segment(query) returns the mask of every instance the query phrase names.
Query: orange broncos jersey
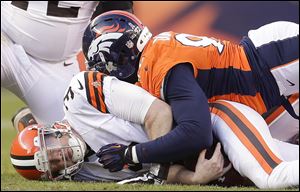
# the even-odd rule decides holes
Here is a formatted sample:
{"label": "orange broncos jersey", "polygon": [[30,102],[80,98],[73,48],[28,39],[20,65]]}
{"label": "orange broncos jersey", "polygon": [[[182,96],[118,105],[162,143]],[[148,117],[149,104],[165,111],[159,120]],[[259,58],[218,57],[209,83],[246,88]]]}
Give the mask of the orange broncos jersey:
{"label": "orange broncos jersey", "polygon": [[139,81],[137,84],[155,96],[160,98],[164,98],[162,92],[163,82],[169,70],[174,66],[181,63],[191,63],[194,69],[194,75],[196,79],[208,98],[210,102],[221,99],[239,102],[248,105],[261,114],[267,111],[266,107],[260,93],[256,91],[255,85],[251,69],[244,50],[242,46],[226,41],[221,41],[211,38],[186,34],[182,34],[171,32],[166,32],[158,35],[151,39],[146,46],[141,56],[138,70]]}

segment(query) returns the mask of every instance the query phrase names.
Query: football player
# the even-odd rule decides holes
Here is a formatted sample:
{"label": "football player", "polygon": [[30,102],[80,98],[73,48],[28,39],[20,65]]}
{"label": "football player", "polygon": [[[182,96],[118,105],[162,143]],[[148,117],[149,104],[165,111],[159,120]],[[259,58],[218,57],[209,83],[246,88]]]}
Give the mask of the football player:
{"label": "football player", "polygon": [[[44,179],[59,180],[65,178],[71,178],[75,180],[94,181],[117,181],[131,177],[148,169],[147,164],[145,169],[138,172],[134,172],[138,167],[134,166],[119,172],[111,173],[103,168],[98,162],[98,158],[95,153],[99,148],[113,141],[128,145],[134,142],[146,142],[153,135],[161,134],[164,127],[169,131],[172,123],[172,115],[168,105],[151,95],[141,88],[118,80],[116,78],[103,75],[99,72],[81,72],[73,78],[64,98],[65,117],[63,121],[54,123],[52,126],[34,125],[29,126],[20,132],[12,144],[11,151],[11,156],[12,164],[21,175],[28,179]],[[220,151],[219,144],[210,162],[204,159],[203,152],[199,158],[201,165],[197,166],[201,173],[197,173],[197,177],[193,178],[193,182],[201,183],[205,183],[222,175],[227,170],[223,169],[223,157]],[[140,124],[128,122],[113,115],[107,111],[112,111],[116,108],[123,108],[126,103],[130,103],[131,108],[127,108],[137,119],[130,119]],[[182,167],[176,166],[170,169],[176,171],[177,175],[182,171]],[[130,90],[133,95],[128,97],[123,97],[124,92]],[[160,126],[163,121],[169,122],[167,127]],[[186,179],[182,183],[192,182],[188,178],[182,177]],[[125,117],[131,118],[132,114],[128,113]],[[171,180],[176,182],[176,177]],[[150,132],[147,136],[146,132]],[[154,132],[156,128],[157,133]]]}
{"label": "football player", "polygon": [[1,86],[6,88],[20,98],[29,108],[22,109],[14,122],[16,128],[27,123],[19,121],[22,117],[26,116],[25,120],[32,123],[49,123],[63,118],[63,109],[59,106],[63,106],[63,94],[71,79],[75,74],[79,72],[79,61],[78,54],[81,48],[81,39],[85,28],[88,24],[93,14],[97,15],[106,11],[117,9],[132,11],[132,1],[122,1],[117,3],[109,1],[98,2],[93,1],[3,1],[1,3]]}
{"label": "football player", "polygon": [[[108,165],[107,161],[111,156],[116,157],[108,163],[115,164],[119,159],[119,149],[125,150],[127,145],[132,147],[133,142],[147,142],[151,136],[147,135],[144,129],[149,131],[167,129],[162,121],[172,123],[171,112],[165,103],[154,97],[141,88],[118,80],[114,77],[106,76],[99,72],[87,71],[74,76],[65,94],[64,101],[65,117],[63,121],[57,122],[51,126],[42,126],[38,125],[28,127],[18,134],[12,145],[11,152],[11,160],[17,171],[26,178],[31,179],[41,179],[41,178],[58,180],[64,177],[87,181],[118,181],[124,179],[121,183],[130,183],[139,179],[151,183],[161,183],[155,169],[133,179],[128,178],[148,170],[141,170],[136,173],[130,170],[138,170],[140,165],[130,161],[126,163],[127,169],[122,166],[120,172],[110,172],[105,169]],[[212,123],[214,132],[221,141],[225,151],[236,170],[243,176],[248,178],[260,188],[275,188],[297,186],[299,177],[299,157],[297,156],[298,146],[285,143],[287,148],[292,156],[287,156],[276,148],[283,143],[273,140],[265,122],[259,114],[249,107],[238,103],[223,100],[211,103]],[[194,172],[186,169],[182,166],[177,164],[170,167],[168,178],[168,182],[179,182],[189,184],[204,184],[223,175],[229,170],[230,166],[222,167],[225,163],[220,150],[221,145],[217,144],[215,151],[210,160],[204,159],[205,151],[201,152]],[[130,104],[123,118],[140,122],[139,124],[126,121],[115,116],[110,112],[127,107],[126,103]],[[98,151],[99,147],[103,146],[113,141],[120,145],[112,145],[115,149],[115,154],[105,154],[105,147]],[[131,154],[130,158],[127,153],[125,158],[132,159],[137,154]],[[123,94],[130,89],[132,94]],[[152,121],[158,117],[161,121]],[[98,162],[104,163],[104,169]],[[135,119],[130,116],[136,116],[140,117]]]}
{"label": "football player", "polygon": [[[203,149],[211,146],[213,138],[211,123],[211,117],[207,101],[212,102],[223,99],[247,105],[261,115],[282,104],[293,117],[298,118],[286,97],[299,91],[299,35],[299,24],[281,21],[272,23],[255,30],[249,31],[248,37],[244,37],[239,45],[226,41],[222,41],[212,38],[187,34],[180,34],[172,32],[165,32],[153,37],[150,31],[134,15],[120,11],[111,11],[96,17],[87,28],[83,37],[83,51],[88,61],[89,68],[111,75],[128,82],[135,83],[148,91],[153,95],[164,100],[171,106],[175,124],[175,128],[164,136],[149,142],[138,144],[133,148],[128,148],[126,152],[138,154],[135,163],[161,162],[168,162],[184,158]],[[110,151],[117,153],[113,145],[105,149],[106,154]],[[112,169],[118,164],[109,164],[107,168]]]}

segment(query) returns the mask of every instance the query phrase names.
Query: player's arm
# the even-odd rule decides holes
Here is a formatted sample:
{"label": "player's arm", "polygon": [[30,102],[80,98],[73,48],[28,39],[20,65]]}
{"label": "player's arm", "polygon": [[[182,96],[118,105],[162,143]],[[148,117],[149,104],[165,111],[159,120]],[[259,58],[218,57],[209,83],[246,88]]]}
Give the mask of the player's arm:
{"label": "player's arm", "polygon": [[224,166],[224,158],[221,152],[221,146],[219,142],[216,146],[214,153],[210,159],[206,159],[205,156],[206,150],[203,150],[199,155],[197,163],[194,171],[189,170],[183,166],[175,164],[171,166],[170,167],[168,176],[167,181],[169,183],[193,184],[206,184],[214,180],[215,180],[225,174],[230,169],[232,165],[230,163],[227,167],[223,168]]}
{"label": "player's arm", "polygon": [[172,162],[184,159],[191,155],[196,154],[200,151],[211,146],[213,140],[210,113],[207,98],[195,79],[191,65],[187,64],[179,64],[172,69],[171,73],[165,82],[168,83],[166,87],[167,91],[166,98],[172,109],[175,124],[175,128],[166,134],[153,140],[144,143],[140,143],[132,147],[123,146],[119,148],[114,147],[121,145],[115,143],[103,147],[96,153],[99,158],[99,162],[105,165],[104,168],[107,168],[111,171],[117,171],[122,167],[124,163],[165,163]]}
{"label": "player's arm", "polygon": [[[144,143],[140,143],[132,147],[121,146],[123,147],[116,150],[115,146],[120,144],[113,144],[102,147],[97,153],[100,163],[104,164],[110,171],[118,171],[121,166],[119,165],[125,162],[132,163],[165,163],[172,162],[184,159],[191,155],[196,154],[200,151],[211,146],[213,139],[211,127],[211,118],[207,99],[204,93],[194,78],[193,71],[189,64],[181,64],[174,67],[174,68],[166,81],[169,84],[166,86],[167,92],[167,99],[172,109],[172,113],[174,116],[175,128],[158,138]],[[118,161],[111,162],[112,157]]]}
{"label": "player's arm", "polygon": [[67,91],[64,100],[66,110],[71,99],[77,94],[82,95],[88,102],[93,107],[101,112],[101,114],[109,113],[125,120],[144,125],[145,129],[150,138],[156,138],[170,131],[172,123],[172,113],[170,108],[167,104],[153,96],[142,88],[132,84],[121,81],[114,77],[104,75],[100,72],[92,71],[87,71],[76,74],[71,81],[71,86]]}
{"label": "player's arm", "polygon": [[144,125],[145,130],[147,134],[150,139],[154,139],[160,136],[164,135],[171,130],[172,122],[172,114],[170,106],[161,100],[153,96],[142,88],[132,84],[122,81],[121,81],[114,77],[106,76],[104,80],[103,90],[105,98],[105,102],[109,112],[123,119],[136,123]]}
{"label": "player's arm", "polygon": [[144,143],[136,144],[136,151],[139,162],[144,163],[161,163],[175,161],[184,159],[193,154],[195,154],[202,150],[211,146],[213,141],[211,123],[210,110],[209,112],[208,102],[205,94],[194,78],[193,70],[190,64],[179,64],[172,68],[169,77],[165,78],[166,86],[166,95],[167,103],[171,105],[174,121],[176,124],[172,130],[167,134],[154,140]]}
{"label": "player's arm", "polygon": [[150,140],[155,139],[166,134],[171,130],[172,126],[172,114],[170,106],[166,103],[161,100],[156,98],[151,105],[149,109],[146,114],[144,122],[144,127],[148,137]]}

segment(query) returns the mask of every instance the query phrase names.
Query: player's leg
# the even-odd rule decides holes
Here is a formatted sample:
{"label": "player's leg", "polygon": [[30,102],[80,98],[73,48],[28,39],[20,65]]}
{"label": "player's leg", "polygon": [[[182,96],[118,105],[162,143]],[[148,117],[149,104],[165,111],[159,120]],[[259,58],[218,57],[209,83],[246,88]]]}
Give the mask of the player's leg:
{"label": "player's leg", "polygon": [[[23,68],[28,69],[29,65],[27,66],[20,65],[20,61],[17,57],[18,52],[23,49],[19,46],[14,44],[6,34],[1,30],[1,87],[5,87],[25,102],[26,102],[22,96],[22,92],[19,86],[19,82],[22,77],[22,71],[26,71]],[[13,125],[18,132],[24,129],[28,125],[36,123],[29,109],[30,108],[23,108],[19,110],[12,120]]]}
{"label": "player's leg", "polygon": [[289,143],[278,140],[277,139],[273,139],[273,140],[277,147],[283,160],[286,161],[290,161],[299,160],[299,145]]}
{"label": "player's leg", "polygon": [[22,75],[22,71],[28,69],[29,66],[23,66],[20,64],[20,60],[18,59],[16,55],[20,50],[20,46],[14,44],[8,36],[8,35],[1,31],[1,87],[3,87],[7,89],[13,93],[23,101],[25,102],[24,98],[22,97],[22,93],[20,88],[18,84],[19,79],[18,78]]}
{"label": "player's leg", "polygon": [[79,72],[78,62],[76,56],[73,57],[65,61],[54,63],[44,61],[33,58],[26,53],[22,46],[15,44],[9,39],[7,35],[1,32],[1,85],[11,91],[27,104],[32,112],[35,119],[40,123],[52,123],[57,120],[61,120],[63,117],[63,101],[64,93],[73,75]]}
{"label": "player's leg", "polygon": [[[221,142],[225,152],[232,163],[234,168],[242,175],[250,179],[258,188],[281,188],[295,186],[299,185],[299,160],[291,161],[284,161],[276,143],[275,143],[263,118],[256,112],[252,109],[239,103],[224,101],[218,101],[211,104],[213,130],[215,134]],[[286,151],[292,153],[295,151],[286,147]]]}
{"label": "player's leg", "polygon": [[[30,67],[30,64],[26,65],[21,65],[19,60],[16,55],[21,51],[22,53],[22,47],[18,45],[15,45],[5,33],[1,31],[1,86],[6,88],[12,92],[22,100],[25,102],[22,92],[19,85],[24,73],[23,72]],[[29,125],[37,123],[33,117],[29,108],[21,108],[17,113],[12,119],[13,127],[19,132]]]}
{"label": "player's leg", "polygon": [[41,123],[50,124],[54,122],[62,119],[64,115],[63,108],[63,99],[65,91],[71,79],[75,74],[79,72],[78,62],[76,56],[73,57],[65,61],[57,62],[50,62],[34,58],[29,55],[22,49],[17,56],[20,61],[20,66],[30,66],[25,70],[21,71],[22,75],[19,79],[18,84],[21,90],[22,96],[30,109],[33,115],[37,122]]}
{"label": "player's leg", "polygon": [[33,67],[26,72],[26,79],[30,79],[25,83],[25,87],[30,87],[30,89],[22,89],[26,101],[34,116],[39,123],[43,123],[50,124],[54,122],[62,119],[64,115],[63,108],[63,100],[64,94],[69,84],[72,77],[79,72],[79,68],[78,63],[76,56],[73,57],[65,61],[59,62],[50,62],[33,58],[29,55],[28,58]]}

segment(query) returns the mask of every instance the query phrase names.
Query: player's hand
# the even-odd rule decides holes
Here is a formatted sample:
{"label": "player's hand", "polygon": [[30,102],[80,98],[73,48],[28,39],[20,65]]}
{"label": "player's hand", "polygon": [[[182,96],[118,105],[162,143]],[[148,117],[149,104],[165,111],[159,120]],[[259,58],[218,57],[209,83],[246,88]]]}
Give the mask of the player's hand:
{"label": "player's hand", "polygon": [[211,181],[215,180],[220,177],[224,175],[226,172],[230,170],[232,166],[230,162],[227,167],[224,168],[224,158],[221,152],[221,146],[219,142],[216,146],[213,156],[210,159],[206,159],[205,156],[206,150],[203,150],[200,154],[196,165],[194,174],[192,179],[194,183],[202,184],[206,184]]}
{"label": "player's hand", "polygon": [[123,169],[124,165],[129,164],[127,163],[133,164],[133,163],[130,156],[131,152],[131,147],[126,146],[121,144],[113,143],[114,144],[109,144],[102,147],[100,149],[96,154],[97,157],[99,157],[99,163],[101,163],[105,169],[109,169],[110,172],[115,172],[119,171]]}

